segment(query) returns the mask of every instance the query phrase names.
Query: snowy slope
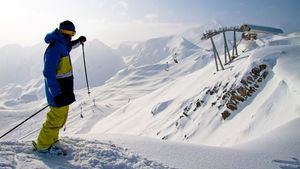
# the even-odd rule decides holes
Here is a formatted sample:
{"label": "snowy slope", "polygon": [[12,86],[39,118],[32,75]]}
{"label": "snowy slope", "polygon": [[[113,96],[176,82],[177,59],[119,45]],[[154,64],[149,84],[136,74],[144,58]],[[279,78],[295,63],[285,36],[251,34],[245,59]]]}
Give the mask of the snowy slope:
{"label": "snowy slope", "polygon": [[114,144],[97,141],[89,141],[81,139],[64,138],[62,142],[67,150],[67,156],[63,156],[59,157],[54,155],[46,154],[39,154],[33,151],[31,143],[29,141],[25,142],[1,142],[0,153],[0,168],[113,168],[120,169],[143,168],[171,168],[167,166],[144,158],[135,153],[133,153],[124,148],[115,146]]}
{"label": "snowy slope", "polygon": [[145,137],[140,137],[121,135],[96,135],[79,136],[84,138],[111,141],[119,146],[126,147],[130,150],[136,152],[153,160],[161,162],[170,166],[174,166],[178,168],[195,169],[201,168],[212,169],[251,169],[255,168],[260,169],[277,169],[284,168],[289,169],[300,168],[300,133],[294,129],[299,128],[300,118],[296,118],[286,124],[267,133],[262,137],[245,144],[237,145],[230,148],[205,146],[194,144],[186,144],[182,142],[162,141]]}
{"label": "snowy slope", "polygon": [[300,138],[300,133],[294,128],[299,128],[299,117],[283,126],[268,133],[263,137],[246,144],[236,146],[232,148],[227,148],[204,146],[193,144],[187,144],[180,142],[165,141],[144,137],[140,137],[124,135],[76,135],[72,138],[66,137],[62,139],[62,143],[67,147],[68,155],[64,157],[57,158],[56,156],[44,155],[39,155],[32,151],[29,141],[15,142],[0,142],[0,167],[5,168],[12,168],[16,167],[25,168],[29,166],[36,168],[121,168],[171,168],[194,169],[202,168],[211,169],[251,169],[255,168],[272,169],[279,168],[293,169],[300,168],[300,146],[299,142]]}
{"label": "snowy slope", "polygon": [[[299,63],[299,55],[300,49],[298,45],[290,45],[288,46],[267,46],[252,50],[244,53],[231,64],[226,66],[226,70],[215,73],[214,63],[212,62],[203,68],[199,70],[182,77],[177,78],[176,80],[143,97],[141,97],[122,107],[106,118],[102,120],[92,129],[91,133],[121,133],[150,136],[156,138],[176,140],[184,140],[194,143],[200,143],[210,145],[217,145],[228,146],[243,142],[258,137],[267,132],[299,116],[299,102],[297,101],[299,97],[299,73],[296,68]],[[248,96],[244,96],[242,101],[235,100],[229,92],[235,92],[241,87],[243,87],[242,80],[252,78],[251,72],[262,65],[267,67],[260,71],[261,78],[256,78],[255,83],[249,82],[245,85],[251,86],[253,91]],[[222,120],[222,113],[229,110],[230,115],[228,120]],[[201,101],[202,106],[196,110],[196,103],[198,99]],[[231,110],[230,102],[235,102],[236,110]],[[184,116],[184,112],[189,116]]]}

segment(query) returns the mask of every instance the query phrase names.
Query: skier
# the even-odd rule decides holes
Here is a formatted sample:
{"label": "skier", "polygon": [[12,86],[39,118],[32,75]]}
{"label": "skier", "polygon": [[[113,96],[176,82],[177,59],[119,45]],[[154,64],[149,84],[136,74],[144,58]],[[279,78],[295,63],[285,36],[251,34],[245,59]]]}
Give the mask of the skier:
{"label": "skier", "polygon": [[177,57],[177,53],[176,53],[173,55],[173,59],[175,63],[178,63]]}
{"label": "skier", "polygon": [[41,152],[49,152],[58,151],[55,153],[61,154],[63,150],[60,150],[58,138],[59,134],[59,130],[63,127],[67,119],[69,107],[69,105],[75,101],[75,97],[73,89],[73,74],[71,60],[69,54],[72,49],[82,44],[86,41],[86,36],[80,36],[77,40],[71,41],[72,38],[76,33],[74,24],[70,21],[67,20],[60,23],[59,28],[57,28],[52,32],[46,35],[45,40],[46,43],[49,44],[44,55],[44,68],[43,73],[45,80],[45,85],[47,101],[50,108],[50,110],[47,114],[47,118],[43,125],[36,142],[33,141],[33,145],[36,151]]}

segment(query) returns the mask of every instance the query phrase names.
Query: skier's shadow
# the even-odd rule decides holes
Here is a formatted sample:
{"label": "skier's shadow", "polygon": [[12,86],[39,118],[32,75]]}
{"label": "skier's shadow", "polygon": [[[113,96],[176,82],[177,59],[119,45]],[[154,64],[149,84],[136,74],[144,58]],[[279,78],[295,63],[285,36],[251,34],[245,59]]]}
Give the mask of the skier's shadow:
{"label": "skier's shadow", "polygon": [[272,162],[278,163],[280,168],[283,169],[300,169],[300,162],[297,158],[293,157],[292,156],[291,160],[273,160]]}

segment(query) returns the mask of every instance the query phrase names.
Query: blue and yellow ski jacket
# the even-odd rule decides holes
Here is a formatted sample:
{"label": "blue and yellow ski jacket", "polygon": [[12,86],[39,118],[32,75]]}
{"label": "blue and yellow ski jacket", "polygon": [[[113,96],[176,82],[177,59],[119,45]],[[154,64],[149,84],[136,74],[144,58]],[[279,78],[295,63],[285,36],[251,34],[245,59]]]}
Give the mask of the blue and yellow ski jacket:
{"label": "blue and yellow ski jacket", "polygon": [[43,74],[45,79],[45,83],[46,95],[49,106],[58,107],[54,101],[54,97],[58,96],[58,95],[62,94],[67,106],[75,101],[75,97],[73,87],[73,74],[71,60],[69,54],[72,48],[70,41],[67,37],[63,36],[59,30],[55,29],[54,31],[46,35],[45,42],[49,45],[44,55],[44,67]]}

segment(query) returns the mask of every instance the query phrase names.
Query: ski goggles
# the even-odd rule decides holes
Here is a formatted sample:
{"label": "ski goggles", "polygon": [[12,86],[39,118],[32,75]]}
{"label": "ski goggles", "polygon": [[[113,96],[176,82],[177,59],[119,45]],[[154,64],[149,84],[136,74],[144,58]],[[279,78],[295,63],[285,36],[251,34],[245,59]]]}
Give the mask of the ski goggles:
{"label": "ski goggles", "polygon": [[73,36],[77,33],[74,31],[68,30],[60,29],[60,32],[67,35],[72,36]]}

